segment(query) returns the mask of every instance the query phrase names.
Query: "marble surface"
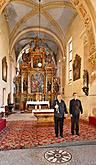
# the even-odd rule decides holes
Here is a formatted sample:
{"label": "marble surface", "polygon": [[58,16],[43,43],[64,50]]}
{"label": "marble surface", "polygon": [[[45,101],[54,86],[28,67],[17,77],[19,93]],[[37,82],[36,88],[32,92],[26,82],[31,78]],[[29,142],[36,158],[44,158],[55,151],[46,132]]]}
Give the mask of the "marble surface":
{"label": "marble surface", "polygon": [[53,165],[58,163],[51,163],[45,159],[44,154],[45,156],[45,153],[50,151],[51,150],[63,150],[69,153],[71,153],[72,157],[72,158],[69,162],[65,163],[59,163],[57,164],[72,165],[95,165],[96,163],[96,145],[87,145],[75,146],[63,147],[63,144],[62,147],[59,147],[59,144],[58,147],[48,148],[38,148],[28,149],[14,150],[4,151],[0,151],[0,165],[32,165]]}

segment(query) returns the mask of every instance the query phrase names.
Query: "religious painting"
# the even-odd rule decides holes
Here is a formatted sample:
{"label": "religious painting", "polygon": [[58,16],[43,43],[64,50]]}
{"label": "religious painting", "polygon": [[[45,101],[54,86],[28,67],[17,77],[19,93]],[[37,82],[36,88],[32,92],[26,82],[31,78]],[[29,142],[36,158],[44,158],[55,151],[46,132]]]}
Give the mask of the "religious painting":
{"label": "religious painting", "polygon": [[75,59],[73,63],[73,81],[78,80],[76,79],[80,79],[81,65],[81,57],[77,54],[76,53]]}
{"label": "religious painting", "polygon": [[32,73],[31,82],[31,92],[33,93],[40,92],[40,93],[44,92],[44,75],[41,73],[37,72],[33,74]]}
{"label": "religious painting", "polygon": [[2,81],[3,79],[6,83],[7,81],[7,63],[6,58],[5,56],[2,60]]}

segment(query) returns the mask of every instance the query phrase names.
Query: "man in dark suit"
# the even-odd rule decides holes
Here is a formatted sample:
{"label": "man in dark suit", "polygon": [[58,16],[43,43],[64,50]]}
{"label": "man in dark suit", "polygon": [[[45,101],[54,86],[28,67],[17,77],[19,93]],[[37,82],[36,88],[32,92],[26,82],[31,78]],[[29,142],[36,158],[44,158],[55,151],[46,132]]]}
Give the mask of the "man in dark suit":
{"label": "man in dark suit", "polygon": [[70,111],[71,119],[71,132],[73,136],[74,134],[74,126],[76,123],[76,135],[79,135],[79,121],[80,111],[82,115],[83,111],[82,106],[81,103],[82,102],[78,99],[77,98],[77,93],[73,93],[73,97],[74,97],[70,102],[69,113]]}
{"label": "man in dark suit", "polygon": [[54,116],[55,130],[56,137],[58,137],[58,134],[60,128],[60,136],[63,137],[63,131],[64,117],[64,113],[68,114],[65,103],[62,99],[62,97],[60,93],[58,93],[57,98],[58,99],[54,100],[53,105],[54,112]]}

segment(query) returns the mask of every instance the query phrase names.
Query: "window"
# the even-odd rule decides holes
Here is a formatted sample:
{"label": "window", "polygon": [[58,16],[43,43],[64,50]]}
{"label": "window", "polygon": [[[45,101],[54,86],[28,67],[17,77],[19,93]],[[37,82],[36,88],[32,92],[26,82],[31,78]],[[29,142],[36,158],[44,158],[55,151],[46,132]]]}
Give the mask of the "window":
{"label": "window", "polygon": [[68,50],[67,48],[68,52],[67,51],[68,55],[68,80],[69,82],[72,81],[72,74],[73,76],[72,69],[72,37],[68,42]]}

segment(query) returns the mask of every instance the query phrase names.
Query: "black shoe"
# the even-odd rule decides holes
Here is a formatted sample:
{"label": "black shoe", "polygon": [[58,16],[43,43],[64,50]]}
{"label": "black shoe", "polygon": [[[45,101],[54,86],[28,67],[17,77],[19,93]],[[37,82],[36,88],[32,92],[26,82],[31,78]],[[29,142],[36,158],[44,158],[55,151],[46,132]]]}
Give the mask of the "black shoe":
{"label": "black shoe", "polygon": [[80,136],[79,132],[78,134],[77,132],[76,135]]}
{"label": "black shoe", "polygon": [[61,138],[63,138],[63,135],[60,135]]}
{"label": "black shoe", "polygon": [[72,135],[74,135],[74,132],[72,132]]}

